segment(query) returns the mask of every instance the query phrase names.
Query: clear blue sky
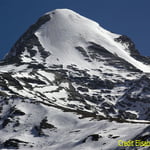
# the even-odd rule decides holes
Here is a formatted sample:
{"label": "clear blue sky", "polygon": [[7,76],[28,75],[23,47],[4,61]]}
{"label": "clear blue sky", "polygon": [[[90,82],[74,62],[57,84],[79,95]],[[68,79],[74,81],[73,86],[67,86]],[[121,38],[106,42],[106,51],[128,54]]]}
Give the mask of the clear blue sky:
{"label": "clear blue sky", "polygon": [[10,49],[19,37],[25,32],[27,28],[37,20],[40,16],[49,11],[53,10],[57,8],[68,8],[73,10],[79,13],[84,16],[96,21],[102,26],[106,29],[116,33],[123,34],[128,36],[135,42],[137,49],[139,49],[140,53],[147,56],[150,56],[150,0],[0,0],[0,58],[2,58]]}

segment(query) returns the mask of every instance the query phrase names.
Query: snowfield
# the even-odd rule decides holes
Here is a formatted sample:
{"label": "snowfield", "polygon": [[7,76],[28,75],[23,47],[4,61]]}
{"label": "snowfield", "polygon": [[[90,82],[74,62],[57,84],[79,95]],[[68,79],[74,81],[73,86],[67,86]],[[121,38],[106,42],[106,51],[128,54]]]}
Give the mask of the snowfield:
{"label": "snowfield", "polygon": [[80,15],[70,10],[66,9],[58,9],[52,12],[48,13],[47,14],[51,17],[50,21],[49,21],[40,27],[35,33],[43,47],[53,55],[47,58],[47,63],[50,64],[54,63],[55,64],[77,64],[78,67],[89,68],[89,65],[92,69],[93,68],[95,64],[91,66],[91,64],[87,63],[75,49],[76,46],[80,46],[84,48],[86,48],[88,42],[98,43],[99,44],[106,49],[111,53],[125,60],[131,64],[144,72],[150,72],[150,66],[144,64],[138,61],[131,57],[128,51],[127,45],[123,45],[115,41],[114,39],[119,37],[120,35],[115,34],[108,31],[104,29],[95,22]]}
{"label": "snowfield", "polygon": [[[99,120],[92,118],[82,118],[81,120],[81,115],[68,112],[63,112],[62,110],[52,107],[47,106],[42,104],[33,104],[29,103],[29,100],[24,100],[27,102],[21,102],[16,100],[12,102],[16,109],[20,110],[27,115],[21,116],[15,116],[14,120],[18,119],[20,124],[18,127],[14,125],[13,132],[11,126],[7,126],[6,130],[0,130],[0,135],[4,136],[0,138],[1,142],[10,139],[17,139],[26,142],[25,147],[24,144],[20,144],[20,149],[23,150],[35,149],[38,150],[45,150],[49,149],[56,150],[88,150],[107,150],[118,149],[118,140],[126,140],[124,141],[130,140],[142,133],[144,129],[148,128],[150,124],[130,123],[118,123],[114,121],[103,120]],[[47,123],[51,124],[51,129],[46,127],[42,130],[42,134],[39,136],[38,130],[34,129],[34,127],[38,126],[45,117],[47,118]]]}

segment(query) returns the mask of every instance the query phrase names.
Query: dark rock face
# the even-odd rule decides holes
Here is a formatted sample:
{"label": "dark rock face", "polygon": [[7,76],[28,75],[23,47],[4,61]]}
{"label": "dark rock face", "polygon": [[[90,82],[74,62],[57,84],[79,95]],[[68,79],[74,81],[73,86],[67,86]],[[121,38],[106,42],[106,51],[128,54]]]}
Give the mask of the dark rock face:
{"label": "dark rock face", "polygon": [[45,129],[54,130],[57,128],[53,125],[48,123],[47,117],[46,117],[42,120],[41,121],[39,126],[34,126],[31,131],[32,132],[34,136],[38,137],[43,136],[47,136],[46,133],[45,134],[43,130]]}
{"label": "dark rock face", "polygon": [[[135,140],[146,141],[150,141],[150,133],[149,135],[150,131],[150,127],[149,126],[146,128],[139,134],[134,138],[132,139]],[[149,150],[149,147],[148,148]]]}
{"label": "dark rock face", "polygon": [[[96,60],[100,62],[103,61],[107,61],[108,64],[106,64],[114,67],[115,67],[119,69],[120,67],[120,69],[123,68],[121,69],[131,70],[137,72],[141,71],[139,70],[134,66],[130,64],[130,63],[119,57],[115,55],[114,55],[107,50],[103,47],[102,46],[92,42],[89,42],[90,46],[88,46],[88,53],[91,58],[91,59]],[[135,46],[131,46],[132,48]],[[136,52],[135,48],[134,51]],[[130,44],[133,45],[135,44]],[[138,54],[138,51],[137,52]]]}
{"label": "dark rock face", "polygon": [[[122,109],[119,111],[119,115],[126,119],[133,119],[142,118],[148,120],[150,120],[150,114],[148,110],[149,110],[148,106],[150,101],[150,83],[150,79],[148,78],[144,75],[139,79],[133,82],[131,86],[130,87],[120,99],[116,105],[119,109]],[[139,116],[133,113],[130,112],[134,111],[138,112]],[[137,106],[138,104],[140,109],[137,109],[137,107],[135,107],[135,103]]]}
{"label": "dark rock face", "polygon": [[40,128],[43,129],[53,129],[57,128],[53,125],[48,123],[47,117],[43,119],[40,124]]}
{"label": "dark rock face", "polygon": [[15,108],[16,107],[12,107],[10,110],[10,116],[13,116],[11,117],[16,116],[22,116],[26,114],[20,110]]}
{"label": "dark rock face", "polygon": [[16,106],[12,107],[11,107],[7,113],[2,119],[3,119],[3,121],[1,125],[1,128],[4,128],[8,125],[10,125],[8,124],[14,122],[14,126],[19,126],[20,124],[18,119],[15,119],[15,117],[23,116],[26,114],[24,112],[16,108],[14,107]]}
{"label": "dark rock face", "polygon": [[141,56],[141,55],[137,49],[136,49],[135,45],[131,39],[125,35],[124,35],[120,36],[120,37],[115,39],[115,41],[122,43],[127,45],[130,51],[129,52],[132,57],[146,64],[150,64],[150,58],[145,56]]}
{"label": "dark rock face", "polygon": [[89,140],[90,139],[92,141],[98,141],[101,137],[102,139],[102,136],[97,134],[92,134],[94,135],[90,135],[83,140],[82,143],[86,143],[88,139]]}
{"label": "dark rock face", "polygon": [[88,46],[89,52],[90,53],[92,53],[90,55],[92,59],[98,58],[97,57],[97,56],[112,57],[113,57],[113,54],[111,53],[106,49],[100,45],[93,42],[89,42],[90,46]]}
{"label": "dark rock face", "polygon": [[48,57],[51,54],[48,52],[44,51],[44,49],[39,42],[37,37],[34,34],[37,29],[38,29],[45,23],[51,19],[49,15],[44,15],[46,16],[43,16],[34,24],[25,32],[15,44],[12,48],[9,53],[5,58],[5,61],[12,63],[13,62],[20,62],[20,56],[25,50],[26,48],[27,50],[30,55],[30,57],[31,57],[35,56],[36,52],[34,50],[30,50],[33,48],[33,45],[37,46],[39,50],[39,51],[43,57],[44,58]]}
{"label": "dark rock face", "polygon": [[75,47],[80,53],[81,51],[81,53],[87,60],[88,58],[90,62],[90,60],[88,55],[86,51],[83,47],[77,46],[79,47]]}
{"label": "dark rock face", "polygon": [[10,139],[8,140],[3,143],[3,147],[5,148],[12,149],[19,149],[19,144],[25,144],[23,145],[27,144],[27,142],[21,141],[17,139]]}
{"label": "dark rock face", "polygon": [[1,81],[1,85],[4,85],[4,87],[8,88],[7,85],[8,84],[10,86],[14,86],[19,90],[23,89],[22,85],[14,78],[12,76],[10,73],[5,73],[0,75],[3,80],[4,78],[6,82],[7,81],[9,83],[5,83],[4,80]]}
{"label": "dark rock face", "polygon": [[130,50],[131,56],[138,55],[139,55],[141,54],[137,51],[139,50],[136,50],[135,45],[130,38],[125,35],[121,35],[120,37],[115,39],[115,41],[122,43],[125,43],[127,45]]}
{"label": "dark rock face", "polygon": [[1,126],[3,128],[7,126],[8,124],[12,122],[13,121],[9,118],[6,119],[5,118]]}

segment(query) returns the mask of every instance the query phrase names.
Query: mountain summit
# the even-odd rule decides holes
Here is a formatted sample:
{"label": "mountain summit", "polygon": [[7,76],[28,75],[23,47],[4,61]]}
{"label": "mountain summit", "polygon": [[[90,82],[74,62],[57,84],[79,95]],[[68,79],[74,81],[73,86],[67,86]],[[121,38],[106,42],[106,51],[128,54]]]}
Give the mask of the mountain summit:
{"label": "mountain summit", "polygon": [[[88,53],[87,47],[94,45],[94,44],[106,50],[107,52],[117,56],[134,66],[138,69],[144,72],[150,72],[150,65],[146,65],[135,59],[131,56],[130,46],[132,45],[131,41],[121,41],[124,40],[122,36],[110,32],[106,30],[99,26],[99,24],[76,13],[71,10],[65,9],[58,9],[51,12],[47,13],[42,17],[38,21],[35,25],[31,26],[24,36],[20,40],[20,42],[17,42],[13,50],[9,53],[7,57],[15,56],[21,53],[20,59],[24,62],[31,62],[35,61],[39,62],[44,61],[47,65],[56,64],[63,64],[67,65],[71,64],[75,64],[79,67],[87,68],[88,65],[92,69],[95,65],[91,58]],[[82,55],[77,49],[82,49],[87,55],[88,59],[92,61],[93,63],[87,62]],[[38,52],[41,47],[42,58],[41,59]],[[32,42],[32,50],[29,46],[29,53],[28,50],[28,45],[30,46],[30,42]],[[34,40],[35,43],[33,43],[33,36]],[[24,45],[24,42],[28,43]]]}
{"label": "mountain summit", "polygon": [[132,147],[120,147],[117,143],[118,140],[128,141],[143,140],[147,141],[150,140],[149,132],[150,116],[149,108],[150,100],[150,61],[149,57],[141,56],[131,39],[124,35],[120,35],[112,33],[104,29],[97,23],[80,15],[77,13],[67,9],[57,9],[44,15],[24,33],[14,45],[10,51],[0,63],[0,90],[0,148],[5,149],[26,149],[45,150],[49,149],[56,150],[77,150],[81,149],[86,150],[102,150],[118,149],[122,148],[143,150],[144,148],[140,146],[132,145]]}

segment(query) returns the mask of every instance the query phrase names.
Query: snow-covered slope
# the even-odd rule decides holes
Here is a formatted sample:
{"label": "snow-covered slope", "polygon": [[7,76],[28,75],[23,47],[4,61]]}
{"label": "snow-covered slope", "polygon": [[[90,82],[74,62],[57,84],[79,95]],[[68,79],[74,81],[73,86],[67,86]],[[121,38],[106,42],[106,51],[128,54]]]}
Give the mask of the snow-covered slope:
{"label": "snow-covered slope", "polygon": [[[129,49],[127,44],[122,44],[116,41],[115,40],[115,39],[120,37],[120,35],[115,34],[108,31],[104,29],[95,22],[80,15],[70,10],[66,9],[58,9],[56,10],[46,14],[50,17],[50,20],[45,23],[37,30],[34,33],[38,39],[40,43],[45,50],[51,54],[47,59],[46,57],[46,63],[49,64],[76,64],[81,67],[81,63],[84,68],[88,67],[89,65],[92,69],[95,64],[88,63],[88,62],[84,60],[80,53],[74,48],[77,47],[81,47],[85,50],[90,43],[95,43],[103,47],[108,51],[114,55],[116,55],[121,58],[123,59],[144,72],[150,72],[150,67],[149,65],[145,65],[131,57],[129,53],[128,54]],[[41,59],[37,53],[36,60],[37,58],[40,62],[42,60]],[[25,58],[24,57],[24,61],[29,61],[29,59]],[[33,49],[33,51],[37,49],[36,45]],[[26,56],[26,53],[24,53],[24,56]]]}
{"label": "snow-covered slope", "polygon": [[[150,140],[149,132],[150,116],[149,108],[150,98],[150,59],[139,54],[135,47],[134,43],[126,36],[112,33],[104,29],[95,22],[67,9],[57,9],[44,15],[23,34],[0,64],[0,136],[0,148],[5,149],[41,149],[45,150],[49,149],[56,150],[75,150],[79,149],[88,150],[110,150],[114,149],[121,150],[117,143],[118,140]],[[137,149],[134,147],[127,147],[124,149]],[[143,147],[137,147],[138,149],[143,150]],[[132,129],[132,134],[129,133]]]}

